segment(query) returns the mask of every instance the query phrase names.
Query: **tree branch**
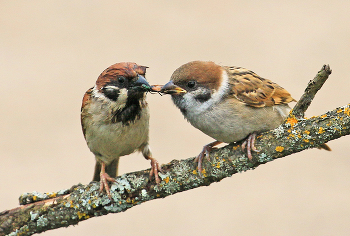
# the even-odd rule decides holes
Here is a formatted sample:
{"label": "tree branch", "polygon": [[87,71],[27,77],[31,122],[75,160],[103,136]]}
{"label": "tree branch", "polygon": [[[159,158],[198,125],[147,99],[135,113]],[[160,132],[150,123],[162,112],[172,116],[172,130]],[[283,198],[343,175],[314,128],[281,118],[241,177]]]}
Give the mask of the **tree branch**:
{"label": "tree branch", "polygon": [[66,227],[87,219],[112,213],[122,212],[134,206],[154,199],[161,198],[177,193],[202,186],[206,186],[219,181],[236,173],[255,168],[270,161],[304,150],[317,147],[331,140],[350,134],[350,104],[333,110],[319,116],[308,119],[303,118],[305,110],[307,109],[316,93],[321,87],[331,72],[329,66],[324,66],[312,82],[310,81],[305,93],[283,124],[274,130],[263,133],[257,137],[256,146],[260,149],[260,153],[253,153],[253,161],[250,162],[240,147],[242,142],[230,144],[222,148],[213,150],[210,154],[210,161],[204,161],[202,175],[197,174],[197,164],[193,162],[194,158],[189,158],[185,160],[174,160],[167,164],[162,166],[164,173],[159,174],[162,180],[160,184],[156,185],[148,179],[150,169],[117,176],[115,183],[111,187],[112,200],[99,192],[99,183],[93,182],[87,185],[80,184],[66,190],[62,190],[56,193],[42,194],[35,192],[21,195],[20,202],[23,206],[13,209],[0,212],[0,236],[7,235],[30,235],[61,227]]}
{"label": "tree branch", "polygon": [[297,118],[303,118],[305,112],[310,105],[316,94],[321,88],[328,78],[332,71],[329,66],[330,65],[323,65],[322,69],[318,72],[314,79],[309,82],[307,87],[304,92],[304,93],[293,109],[294,110],[290,113],[293,115]]}

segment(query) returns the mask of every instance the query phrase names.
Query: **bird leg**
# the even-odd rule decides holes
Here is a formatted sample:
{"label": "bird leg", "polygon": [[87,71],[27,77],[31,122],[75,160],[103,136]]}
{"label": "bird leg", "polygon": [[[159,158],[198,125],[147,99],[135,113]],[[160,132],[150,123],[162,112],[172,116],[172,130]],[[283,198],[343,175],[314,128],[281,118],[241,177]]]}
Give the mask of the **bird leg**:
{"label": "bird leg", "polygon": [[243,152],[245,148],[247,145],[247,154],[248,158],[251,162],[252,158],[251,150],[253,150],[255,152],[259,152],[259,150],[255,147],[255,143],[256,133],[252,133],[252,135],[251,133],[243,143],[242,146],[242,150]]}
{"label": "bird leg", "polygon": [[105,189],[107,194],[109,198],[110,199],[111,199],[111,195],[109,186],[108,185],[108,181],[111,182],[115,182],[115,179],[109,176],[105,171],[105,163],[103,162],[101,162],[101,166],[100,179],[100,192],[103,192],[103,189]]}
{"label": "bird leg", "polygon": [[201,176],[202,170],[202,166],[203,158],[206,157],[208,161],[210,161],[209,156],[210,151],[214,148],[213,147],[222,143],[221,141],[215,141],[213,142],[208,144],[204,146],[203,147],[202,152],[196,157],[194,161],[197,162],[198,162],[198,171]]}
{"label": "bird leg", "polygon": [[139,150],[141,150],[143,155],[147,160],[151,160],[151,170],[149,176],[149,177],[151,180],[153,175],[157,184],[159,184],[161,181],[158,174],[159,172],[163,172],[162,171],[161,167],[158,161],[152,157],[151,151],[149,146],[148,144],[144,146]]}
{"label": "bird leg", "polygon": [[161,181],[158,174],[160,172],[162,172],[161,166],[160,166],[159,162],[155,159],[149,156],[144,158],[147,158],[145,159],[151,160],[151,170],[149,176],[151,180],[152,176],[154,176],[156,182],[158,185]]}

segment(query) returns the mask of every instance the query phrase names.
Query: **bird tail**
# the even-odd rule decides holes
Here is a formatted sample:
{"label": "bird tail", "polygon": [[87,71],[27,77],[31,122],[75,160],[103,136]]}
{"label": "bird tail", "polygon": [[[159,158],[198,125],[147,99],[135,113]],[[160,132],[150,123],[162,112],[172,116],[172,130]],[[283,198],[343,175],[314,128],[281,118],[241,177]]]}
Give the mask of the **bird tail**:
{"label": "bird tail", "polygon": [[[115,178],[117,176],[118,170],[119,158],[118,158],[114,160],[108,165],[106,165],[105,171],[110,177]],[[93,181],[100,181],[101,163],[97,161],[96,161],[94,174],[93,179]]]}

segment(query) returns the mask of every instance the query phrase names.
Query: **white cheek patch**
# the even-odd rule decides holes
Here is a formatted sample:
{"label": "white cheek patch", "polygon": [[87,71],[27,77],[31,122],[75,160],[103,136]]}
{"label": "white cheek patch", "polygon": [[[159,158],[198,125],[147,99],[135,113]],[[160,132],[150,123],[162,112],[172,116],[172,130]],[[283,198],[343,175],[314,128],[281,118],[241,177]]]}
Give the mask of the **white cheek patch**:
{"label": "white cheek patch", "polygon": [[112,101],[109,99],[102,93],[97,90],[96,86],[93,88],[92,95],[99,100],[104,103],[108,102],[110,104],[111,108],[121,109],[124,108],[127,100],[127,94],[128,92],[126,88],[124,88],[120,89],[114,86],[106,86],[115,89],[119,89],[119,95],[117,101]]}
{"label": "white cheek patch", "polygon": [[218,90],[218,91],[212,94],[212,98],[214,103],[216,103],[220,101],[222,97],[226,94],[229,89],[229,78],[227,73],[224,69],[222,75],[222,81],[221,85]]}
{"label": "white cheek patch", "polygon": [[116,103],[121,105],[126,103],[128,95],[127,97],[127,94],[128,92],[126,88],[121,89],[119,90],[120,92],[118,99]]}
{"label": "white cheek patch", "polygon": [[198,93],[203,92],[207,92],[200,89],[197,90],[193,92],[187,93],[183,96],[184,103],[186,104],[187,108],[189,108],[193,113],[194,114],[199,114],[209,109],[213,106],[220,102],[221,102],[222,98],[227,92],[229,89],[229,80],[227,72],[223,70],[221,87],[220,85],[219,89],[215,92],[213,92],[210,99],[204,102],[201,102],[195,99],[195,97]]}
{"label": "white cheek patch", "polygon": [[115,86],[111,85],[109,85],[102,88],[114,90],[119,90],[119,88]]}
{"label": "white cheek patch", "polygon": [[96,86],[96,84],[93,88],[92,93],[93,96],[97,98],[104,97],[105,97],[104,94],[99,92]]}

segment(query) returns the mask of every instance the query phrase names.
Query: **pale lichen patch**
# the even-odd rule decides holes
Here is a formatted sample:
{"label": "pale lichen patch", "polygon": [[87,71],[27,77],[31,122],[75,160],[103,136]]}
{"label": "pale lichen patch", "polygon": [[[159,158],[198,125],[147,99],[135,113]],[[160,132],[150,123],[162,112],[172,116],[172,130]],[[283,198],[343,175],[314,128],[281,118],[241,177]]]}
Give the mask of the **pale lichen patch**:
{"label": "pale lichen patch", "polygon": [[48,220],[46,217],[42,216],[40,216],[37,221],[37,227],[41,228],[39,227],[45,227],[49,221]]}
{"label": "pale lichen patch", "polygon": [[281,125],[272,131],[276,136],[276,138],[279,138],[283,136],[285,130],[283,125]]}

